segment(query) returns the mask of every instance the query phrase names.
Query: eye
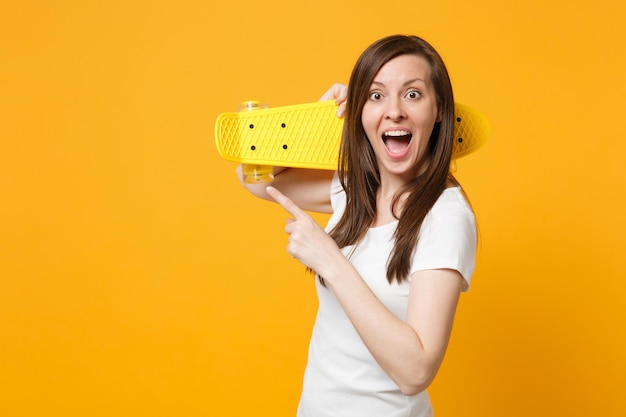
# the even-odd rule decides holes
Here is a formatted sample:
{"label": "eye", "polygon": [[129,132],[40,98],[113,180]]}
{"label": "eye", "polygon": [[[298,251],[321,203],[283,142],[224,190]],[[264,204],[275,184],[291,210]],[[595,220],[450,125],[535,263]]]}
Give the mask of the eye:
{"label": "eye", "polygon": [[373,101],[377,101],[381,100],[383,96],[382,95],[380,92],[370,92],[369,99]]}
{"label": "eye", "polygon": [[421,92],[417,90],[411,90],[407,92],[406,97],[410,99],[417,99],[421,97]]}

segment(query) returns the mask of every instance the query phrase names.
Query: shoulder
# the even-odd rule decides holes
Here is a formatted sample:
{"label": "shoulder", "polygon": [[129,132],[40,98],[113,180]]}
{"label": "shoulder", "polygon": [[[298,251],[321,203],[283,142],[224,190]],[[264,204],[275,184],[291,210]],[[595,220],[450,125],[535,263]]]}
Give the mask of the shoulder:
{"label": "shoulder", "polygon": [[465,234],[466,238],[475,237],[476,225],[475,217],[472,209],[463,194],[460,188],[455,187],[451,188],[447,188],[441,195],[425,218],[422,227],[421,234],[434,234],[438,236],[442,239],[455,239]]}
{"label": "shoulder", "polygon": [[475,217],[472,209],[465,197],[462,191],[459,187],[452,187],[444,190],[425,218],[422,228],[435,227],[438,233],[442,233],[444,230],[451,229],[452,233],[457,228],[474,230],[476,227]]}
{"label": "shoulder", "polygon": [[431,212],[440,212],[452,214],[464,214],[473,216],[473,212],[460,187],[451,187],[444,190],[432,208]]}
{"label": "shoulder", "polygon": [[468,283],[474,269],[477,244],[477,231],[474,213],[459,187],[445,189],[431,210],[424,219],[420,231],[414,259],[416,269],[424,269],[447,268],[458,270]]}

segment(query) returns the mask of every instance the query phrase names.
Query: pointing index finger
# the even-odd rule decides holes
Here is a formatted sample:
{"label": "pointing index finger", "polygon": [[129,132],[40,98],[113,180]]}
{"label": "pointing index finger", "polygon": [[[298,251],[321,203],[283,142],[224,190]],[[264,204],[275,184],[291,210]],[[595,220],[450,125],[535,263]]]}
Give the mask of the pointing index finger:
{"label": "pointing index finger", "polygon": [[297,220],[307,217],[307,214],[290,199],[275,188],[270,186],[265,189],[270,197],[271,197],[289,213]]}

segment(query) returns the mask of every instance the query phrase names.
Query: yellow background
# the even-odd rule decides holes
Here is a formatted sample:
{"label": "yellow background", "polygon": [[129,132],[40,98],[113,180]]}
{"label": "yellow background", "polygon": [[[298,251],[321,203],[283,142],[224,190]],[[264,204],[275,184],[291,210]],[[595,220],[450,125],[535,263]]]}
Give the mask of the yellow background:
{"label": "yellow background", "polygon": [[355,59],[370,42],[394,32],[422,35],[440,51],[448,64],[458,101],[480,109],[491,121],[492,135],[486,147],[458,162],[458,174],[476,210],[482,239],[472,290],[463,296],[447,358],[431,392],[437,416],[616,416],[624,414],[626,286],[623,269],[626,229],[624,202],[626,136],[624,132],[626,12],[619,1],[395,1],[171,1],[1,1],[0,11],[0,416],[294,416],[316,304],[312,278],[285,253],[284,214],[278,207],[251,198],[237,184],[234,164],[220,159],[214,147],[213,125],[218,113],[235,110],[240,100],[261,99],[275,106],[315,101],[335,81],[346,82]]}

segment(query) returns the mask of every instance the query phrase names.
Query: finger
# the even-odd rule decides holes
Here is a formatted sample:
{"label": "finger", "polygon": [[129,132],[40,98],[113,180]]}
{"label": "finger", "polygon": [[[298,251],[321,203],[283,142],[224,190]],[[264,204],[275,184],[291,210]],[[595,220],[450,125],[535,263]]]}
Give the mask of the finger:
{"label": "finger", "polygon": [[342,117],[345,113],[347,94],[347,86],[343,84],[335,84],[334,87],[335,99],[335,103],[338,107],[337,111],[336,113],[338,117]]}
{"label": "finger", "polygon": [[326,101],[334,99],[338,98],[337,97],[335,92],[336,88],[335,85],[331,86],[320,98],[318,101]]}
{"label": "finger", "polygon": [[290,214],[297,220],[300,220],[309,216],[301,209],[290,199],[275,188],[270,186],[266,188],[267,193],[271,197],[280,205]]}
{"label": "finger", "polygon": [[338,104],[341,102],[345,101],[347,94],[347,86],[343,84],[339,83],[335,83],[323,94],[319,101],[335,100]]}
{"label": "finger", "polygon": [[334,85],[335,91],[335,95],[337,102],[344,102],[347,98],[348,86],[344,84],[338,83]]}
{"label": "finger", "polygon": [[342,102],[338,107],[337,113],[336,113],[338,117],[343,117],[343,116],[345,112],[346,107],[346,103],[344,102]]}

